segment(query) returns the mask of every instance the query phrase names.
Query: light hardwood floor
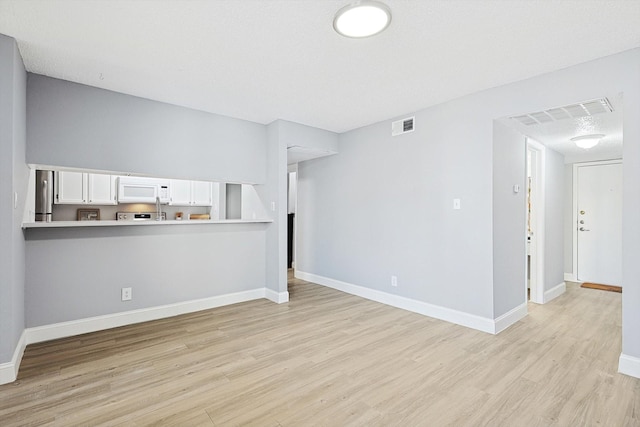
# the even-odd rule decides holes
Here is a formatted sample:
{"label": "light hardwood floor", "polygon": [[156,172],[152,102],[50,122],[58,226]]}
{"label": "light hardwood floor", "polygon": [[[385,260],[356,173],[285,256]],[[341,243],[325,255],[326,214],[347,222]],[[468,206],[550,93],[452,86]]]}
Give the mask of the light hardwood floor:
{"label": "light hardwood floor", "polygon": [[616,373],[621,346],[621,294],[581,288],[570,282],[566,294],[543,306],[529,305],[530,315],[496,337],[300,281],[290,281],[291,302],[280,305],[261,300],[29,346],[25,354],[17,383],[0,386],[0,426],[72,425],[277,426],[592,426],[640,426],[640,380]]}

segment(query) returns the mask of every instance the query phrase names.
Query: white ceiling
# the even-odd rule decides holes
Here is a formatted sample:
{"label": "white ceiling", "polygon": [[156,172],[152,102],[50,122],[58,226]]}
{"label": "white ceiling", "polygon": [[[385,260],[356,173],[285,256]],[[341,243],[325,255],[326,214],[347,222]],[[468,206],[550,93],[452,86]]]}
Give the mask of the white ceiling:
{"label": "white ceiling", "polygon": [[149,1],[113,0],[0,0],[0,33],[16,38],[28,71],[170,103],[267,124],[276,119],[284,119],[337,132],[341,132],[402,115],[470,93],[522,79],[640,46],[640,1],[594,0],[424,0],[384,0],[394,14],[388,30],[369,39],[351,39],[338,36],[331,27],[335,12],[352,0],[179,0]]}
{"label": "white ceiling", "polygon": [[[614,111],[582,117],[571,118],[545,123],[526,126],[511,118],[505,118],[500,121],[514,128],[524,135],[531,138],[560,153],[565,157],[565,163],[613,159],[622,158],[623,151],[623,116],[622,111],[623,103],[620,94],[606,97]],[[574,137],[589,134],[601,134],[605,135],[599,143],[594,147],[586,150],[578,147],[570,139]],[[550,108],[561,107],[563,106],[550,106]]]}

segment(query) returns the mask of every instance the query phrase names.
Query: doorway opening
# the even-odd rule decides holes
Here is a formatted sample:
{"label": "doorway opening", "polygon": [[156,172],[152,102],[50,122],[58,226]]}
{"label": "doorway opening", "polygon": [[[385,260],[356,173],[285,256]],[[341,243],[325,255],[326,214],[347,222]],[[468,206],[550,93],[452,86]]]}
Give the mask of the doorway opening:
{"label": "doorway opening", "polygon": [[297,203],[297,163],[292,165],[288,165],[287,182],[287,268],[290,274],[295,268],[296,225],[295,218]]}
{"label": "doorway opening", "polygon": [[544,175],[544,155],[545,147],[536,141],[528,138],[526,140],[527,168],[527,212],[526,231],[527,259],[526,290],[529,301],[542,304],[544,300],[544,224],[545,201],[544,192],[545,186]]}

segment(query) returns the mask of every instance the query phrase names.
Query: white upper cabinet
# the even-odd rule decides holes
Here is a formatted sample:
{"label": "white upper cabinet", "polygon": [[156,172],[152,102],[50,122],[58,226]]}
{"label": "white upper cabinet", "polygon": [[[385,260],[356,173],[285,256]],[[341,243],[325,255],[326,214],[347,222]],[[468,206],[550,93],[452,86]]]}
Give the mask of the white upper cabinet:
{"label": "white upper cabinet", "polygon": [[109,204],[113,205],[117,204],[116,197],[116,182],[117,176],[97,174],[88,174],[88,197],[87,202],[90,204],[109,205]]}
{"label": "white upper cabinet", "polygon": [[171,180],[170,193],[171,191],[171,198],[170,205],[179,206],[212,206],[212,182],[179,180]]}
{"label": "white upper cabinet", "polygon": [[54,199],[56,204],[82,204],[86,203],[87,187],[86,174],[78,172],[61,172],[55,172],[55,190],[56,194]]}
{"label": "white upper cabinet", "polygon": [[183,180],[170,180],[170,205],[181,206],[191,206],[191,181]]}
{"label": "white upper cabinet", "polygon": [[75,172],[60,171],[55,173],[55,190],[56,194],[55,199],[55,204],[85,204],[108,205],[115,205],[116,201],[115,194],[116,190],[115,181],[116,176]]}
{"label": "white upper cabinet", "polygon": [[212,206],[212,182],[192,181],[192,206]]}

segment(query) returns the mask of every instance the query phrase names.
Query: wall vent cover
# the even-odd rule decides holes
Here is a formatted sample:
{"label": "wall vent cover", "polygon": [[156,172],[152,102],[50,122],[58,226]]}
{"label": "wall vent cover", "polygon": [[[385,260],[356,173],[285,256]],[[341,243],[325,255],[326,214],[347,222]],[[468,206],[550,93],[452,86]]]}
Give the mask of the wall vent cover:
{"label": "wall vent cover", "polygon": [[553,108],[548,110],[511,117],[511,119],[515,120],[526,126],[536,125],[568,119],[592,116],[596,114],[609,113],[613,112],[613,108],[607,98],[602,98],[566,106]]}
{"label": "wall vent cover", "polygon": [[395,136],[411,132],[415,130],[415,116],[392,122],[392,136]]}

